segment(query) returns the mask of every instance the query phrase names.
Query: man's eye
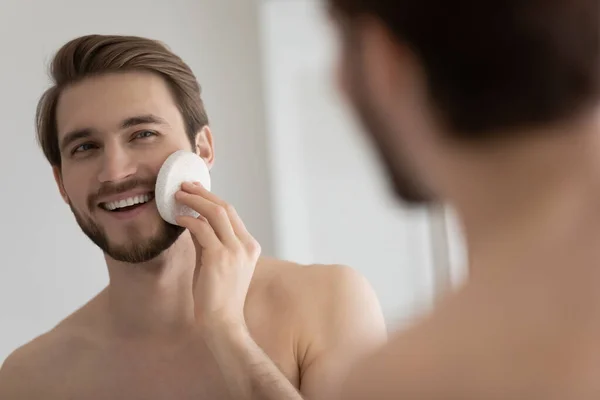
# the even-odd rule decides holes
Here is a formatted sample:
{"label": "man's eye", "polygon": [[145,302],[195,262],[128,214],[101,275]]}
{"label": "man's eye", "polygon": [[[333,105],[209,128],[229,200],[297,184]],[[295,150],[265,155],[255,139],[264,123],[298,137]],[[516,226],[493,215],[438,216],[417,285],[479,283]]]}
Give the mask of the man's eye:
{"label": "man's eye", "polygon": [[156,134],[156,133],[152,131],[141,131],[137,133],[136,132],[135,138],[145,138],[149,137],[157,135]]}
{"label": "man's eye", "polygon": [[73,153],[78,153],[93,149],[95,146],[94,144],[90,143],[86,143],[76,147],[73,151]]}

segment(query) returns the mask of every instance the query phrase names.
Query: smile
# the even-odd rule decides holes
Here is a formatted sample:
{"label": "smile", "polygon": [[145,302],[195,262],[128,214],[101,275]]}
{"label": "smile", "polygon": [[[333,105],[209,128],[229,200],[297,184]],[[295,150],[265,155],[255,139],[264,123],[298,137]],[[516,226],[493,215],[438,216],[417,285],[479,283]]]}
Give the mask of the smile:
{"label": "smile", "polygon": [[139,195],[118,200],[102,203],[100,203],[100,207],[108,211],[115,212],[129,211],[141,205],[150,202],[154,197],[154,193],[146,193],[148,194]]}

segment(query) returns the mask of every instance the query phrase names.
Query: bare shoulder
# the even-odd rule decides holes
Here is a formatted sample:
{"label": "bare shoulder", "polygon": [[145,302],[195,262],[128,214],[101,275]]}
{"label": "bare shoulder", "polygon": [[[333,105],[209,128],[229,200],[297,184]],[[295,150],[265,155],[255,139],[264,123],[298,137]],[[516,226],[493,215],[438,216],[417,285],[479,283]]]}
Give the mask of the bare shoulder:
{"label": "bare shoulder", "polygon": [[48,346],[48,341],[47,334],[35,339],[12,352],[4,362],[0,369],[0,398],[16,398],[33,399],[36,393],[35,387],[37,387],[43,378],[43,369],[40,365],[42,349]]}
{"label": "bare shoulder", "polygon": [[263,310],[268,307],[267,319],[274,317],[278,319],[276,323],[290,330],[292,335],[287,343],[293,343],[296,367],[300,374],[300,385],[303,395],[313,398],[334,398],[336,394],[331,392],[342,379],[347,368],[366,354],[383,344],[387,338],[387,331],[382,311],[377,297],[371,285],[365,277],[353,268],[341,265],[301,265],[281,260],[263,259],[257,266],[255,293],[262,298]]}
{"label": "bare shoulder", "polygon": [[53,392],[52,387],[54,383],[51,377],[56,373],[58,368],[66,362],[69,356],[69,350],[72,346],[69,336],[64,334],[60,328],[56,328],[40,336],[12,352],[4,362],[0,370],[0,398],[36,399],[47,398],[48,393]]}
{"label": "bare shoulder", "polygon": [[298,306],[309,307],[313,304],[323,305],[323,301],[332,302],[343,300],[334,295],[351,294],[358,297],[363,296],[370,297],[374,295],[371,285],[363,275],[349,266],[325,264],[301,264],[273,258],[262,258],[257,266],[254,284],[257,290],[263,292],[269,296],[274,296],[284,300],[295,302]]}
{"label": "bare shoulder", "polygon": [[15,350],[9,355],[0,368],[0,399],[53,399],[52,395],[59,392],[68,373],[67,369],[76,368],[78,360],[81,360],[92,346],[92,341],[87,329],[83,329],[82,318],[87,314],[82,308],[70,316],[52,329]]}
{"label": "bare shoulder", "polygon": [[363,314],[372,319],[383,321],[380,304],[372,286],[364,276],[356,270],[348,266],[316,264],[306,265],[275,259],[266,258],[261,260],[257,266],[257,275],[255,284],[259,293],[271,302],[275,302],[293,312],[297,319],[301,319],[304,326],[315,324],[319,328],[347,319],[345,313],[351,313],[353,317],[360,318]]}

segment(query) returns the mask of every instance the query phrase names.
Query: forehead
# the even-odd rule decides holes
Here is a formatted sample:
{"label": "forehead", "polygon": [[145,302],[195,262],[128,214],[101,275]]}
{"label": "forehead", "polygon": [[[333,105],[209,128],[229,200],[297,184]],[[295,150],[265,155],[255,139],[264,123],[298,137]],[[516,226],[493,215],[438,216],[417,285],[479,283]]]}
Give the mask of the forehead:
{"label": "forehead", "polygon": [[143,72],[128,72],[108,74],[86,79],[65,89],[60,96],[56,112],[59,138],[67,132],[80,129],[93,129],[100,132],[115,130],[123,120],[135,116],[153,114],[165,120],[172,127],[183,127],[183,120],[167,84],[164,79],[155,74]]}

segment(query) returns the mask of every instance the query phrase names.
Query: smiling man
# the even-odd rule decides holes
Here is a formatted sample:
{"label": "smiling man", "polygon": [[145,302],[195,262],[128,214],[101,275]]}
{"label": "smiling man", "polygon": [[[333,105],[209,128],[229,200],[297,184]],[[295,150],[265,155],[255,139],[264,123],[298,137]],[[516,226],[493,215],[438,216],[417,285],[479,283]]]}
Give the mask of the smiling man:
{"label": "smiling man", "polygon": [[52,330],[12,353],[0,371],[0,399],[175,399],[179,400],[220,399],[331,399],[347,365],[385,340],[385,328],[378,301],[367,282],[350,268],[335,266],[301,266],[288,262],[260,257],[260,247],[231,206],[195,183],[185,183],[176,198],[200,212],[203,218],[180,218],[178,227],[162,220],[153,201],[153,186],[162,163],[173,152],[183,149],[196,152],[211,167],[214,161],[213,138],[200,96],[200,88],[190,68],[162,44],[140,37],[89,35],[72,40],[58,51],[51,66],[54,85],[41,97],[37,114],[38,138],[52,168],[60,192],[84,233],[104,252],[110,280],[108,287]]}

